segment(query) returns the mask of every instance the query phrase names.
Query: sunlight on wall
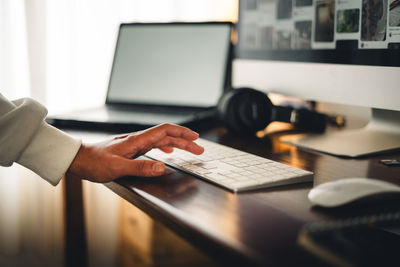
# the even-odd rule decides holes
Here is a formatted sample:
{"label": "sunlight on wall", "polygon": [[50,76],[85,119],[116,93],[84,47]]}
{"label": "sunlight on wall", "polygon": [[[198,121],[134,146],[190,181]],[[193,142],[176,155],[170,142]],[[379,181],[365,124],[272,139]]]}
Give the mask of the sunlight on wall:
{"label": "sunlight on wall", "polygon": [[237,21],[238,5],[238,0],[221,0],[217,1],[213,0],[205,0],[201,1],[197,0],[182,0],[178,1],[179,2],[178,9],[179,19],[186,21],[194,21],[198,20],[202,21],[207,20],[211,21],[215,20],[220,21]]}
{"label": "sunlight on wall", "polygon": [[29,86],[30,79],[28,65],[26,26],[23,0],[16,0],[12,1],[1,1],[0,6],[0,93],[11,99],[20,98],[25,96],[29,96],[30,87]]}

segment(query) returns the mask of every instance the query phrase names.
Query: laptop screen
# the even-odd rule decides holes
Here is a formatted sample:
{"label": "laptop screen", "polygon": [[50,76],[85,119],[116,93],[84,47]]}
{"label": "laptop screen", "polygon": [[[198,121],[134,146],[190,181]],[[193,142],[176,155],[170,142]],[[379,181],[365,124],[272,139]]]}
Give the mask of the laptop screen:
{"label": "laptop screen", "polygon": [[159,23],[139,24],[121,24],[108,90],[107,103],[126,103],[149,104],[181,106],[204,107],[215,106],[225,87],[230,48],[231,28],[231,23]]}

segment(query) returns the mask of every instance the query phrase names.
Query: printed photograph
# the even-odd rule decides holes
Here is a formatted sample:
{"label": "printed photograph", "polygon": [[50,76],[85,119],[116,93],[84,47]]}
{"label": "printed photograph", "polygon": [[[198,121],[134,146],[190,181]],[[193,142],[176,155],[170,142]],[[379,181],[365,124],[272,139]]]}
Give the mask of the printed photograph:
{"label": "printed photograph", "polygon": [[262,49],[272,49],[273,47],[273,40],[274,28],[272,27],[260,27],[259,31],[260,35],[260,44]]}
{"label": "printed photograph", "polygon": [[311,45],[312,25],[312,21],[299,21],[295,23],[294,40],[293,48],[296,49],[311,49]]}
{"label": "printed photograph", "polygon": [[295,6],[298,7],[308,6],[312,6],[313,2],[313,0],[295,0]]}
{"label": "printed photograph", "polygon": [[241,40],[243,47],[250,48],[254,48],[256,47],[257,35],[257,24],[255,23],[249,23],[242,26],[243,28],[244,26],[244,31],[243,40]]}
{"label": "printed photograph", "polygon": [[321,1],[316,1],[315,18],[315,33],[314,42],[333,42],[334,38],[334,32],[335,4],[335,0],[323,0]]}
{"label": "printed photograph", "polygon": [[400,0],[391,0],[389,10],[389,26],[394,27],[399,27],[400,25]]}
{"label": "printed photograph", "polygon": [[280,30],[282,31],[277,31],[275,37],[275,48],[281,50],[290,50],[291,48],[291,31],[287,30]]}
{"label": "printed photograph", "polygon": [[386,33],[387,15],[385,10],[387,10],[387,0],[363,0],[362,7],[362,15],[361,36],[361,40],[366,41],[382,41],[386,40]]}
{"label": "printed photograph", "polygon": [[358,9],[350,9],[346,10],[339,10],[337,13],[337,32],[340,33],[355,33],[359,31],[359,22],[360,10]]}
{"label": "printed photograph", "polygon": [[292,0],[278,0],[277,7],[277,19],[290,19],[292,16]]}
{"label": "printed photograph", "polygon": [[257,1],[259,0],[246,0],[245,3],[246,10],[257,10]]}

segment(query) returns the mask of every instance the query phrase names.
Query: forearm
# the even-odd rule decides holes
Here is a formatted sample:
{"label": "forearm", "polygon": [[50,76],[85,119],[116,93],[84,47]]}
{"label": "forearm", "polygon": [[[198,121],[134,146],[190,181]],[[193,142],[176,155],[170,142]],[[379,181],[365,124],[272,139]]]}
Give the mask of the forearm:
{"label": "forearm", "polygon": [[81,145],[81,141],[74,139],[63,132],[51,126],[44,122],[42,122],[38,130],[28,146],[26,148],[16,162],[28,168],[33,171],[53,185],[57,185],[66,172],[77,153]]}
{"label": "forearm", "polygon": [[75,156],[81,144],[81,142],[74,139],[44,122],[47,111],[41,104],[31,99],[22,99],[11,102],[0,94],[0,166],[10,166],[16,162],[32,170],[48,181],[53,185],[57,184],[64,174]]}

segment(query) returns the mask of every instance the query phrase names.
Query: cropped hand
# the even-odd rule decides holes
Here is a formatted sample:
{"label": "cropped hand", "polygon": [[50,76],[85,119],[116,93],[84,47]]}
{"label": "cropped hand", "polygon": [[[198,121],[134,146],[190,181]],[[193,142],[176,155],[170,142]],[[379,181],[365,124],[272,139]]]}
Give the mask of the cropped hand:
{"label": "cropped hand", "polygon": [[157,148],[167,153],[171,153],[175,147],[186,150],[194,154],[200,155],[204,152],[204,148],[193,142],[199,135],[195,132],[187,128],[181,126],[170,124],[163,124],[146,130],[116,137],[110,140],[95,144],[82,144],[82,145],[70,166],[68,172],[76,176],[95,182],[108,182],[123,176],[140,176],[149,177],[162,175],[165,171],[165,166],[162,162],[147,160],[135,160],[135,158],[146,153],[152,149]]}

